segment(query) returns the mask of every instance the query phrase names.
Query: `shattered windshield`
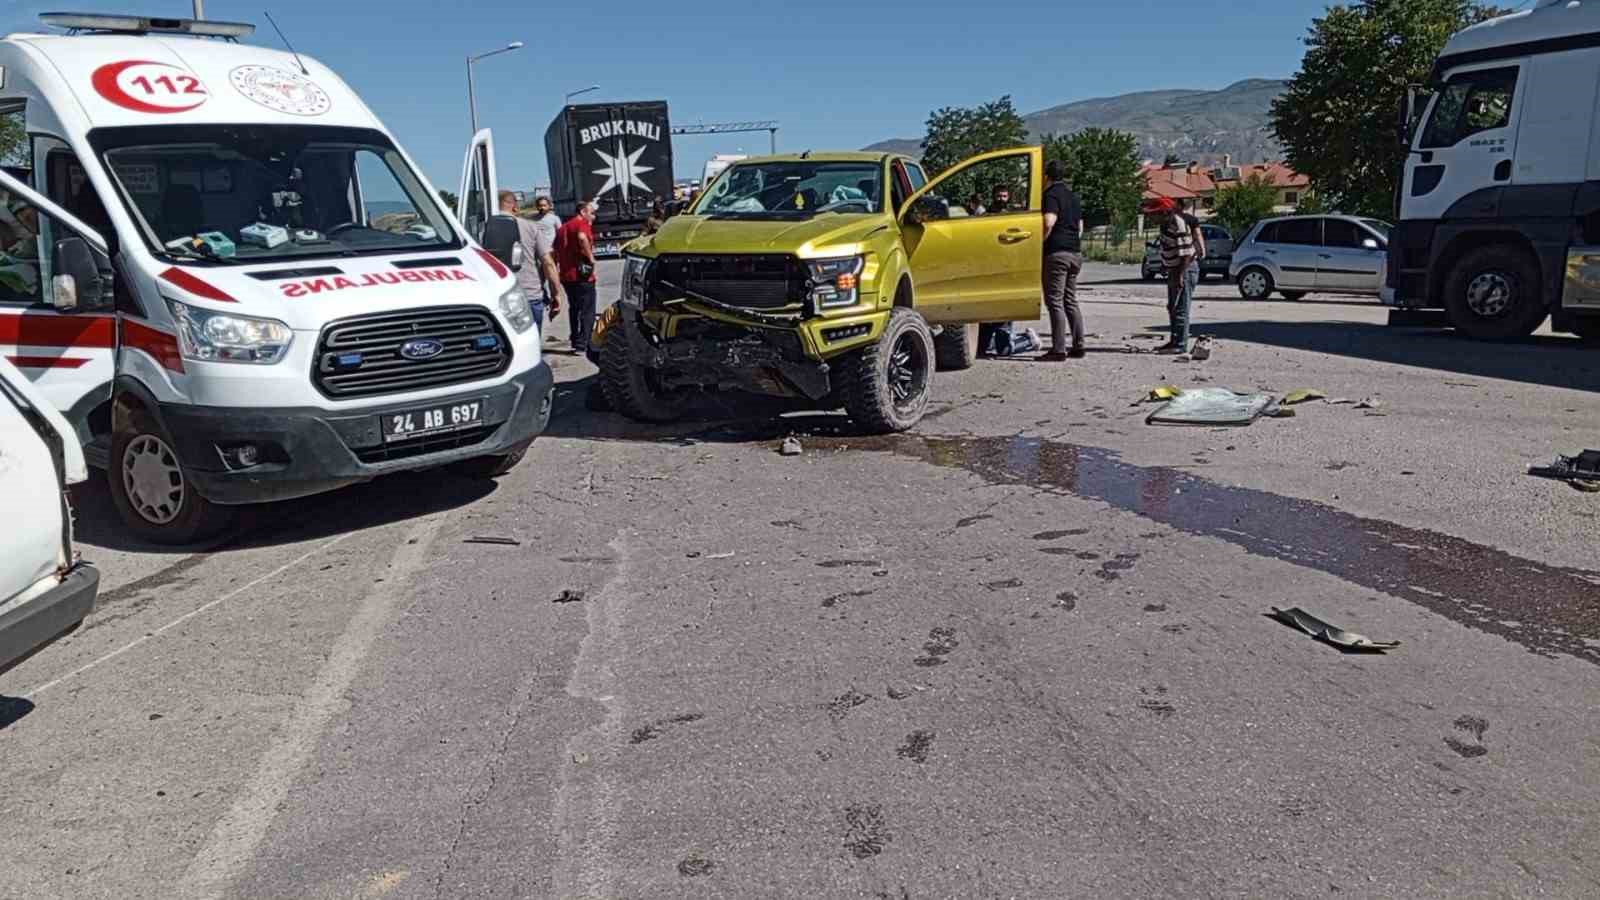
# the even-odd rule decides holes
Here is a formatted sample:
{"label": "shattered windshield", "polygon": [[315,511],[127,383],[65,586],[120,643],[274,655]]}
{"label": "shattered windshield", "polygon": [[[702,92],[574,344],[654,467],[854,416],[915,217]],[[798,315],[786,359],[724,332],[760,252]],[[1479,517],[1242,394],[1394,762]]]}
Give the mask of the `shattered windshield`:
{"label": "shattered windshield", "polygon": [[882,166],[874,162],[792,162],[741,163],[730,167],[709,187],[693,211],[695,215],[761,218],[803,218],[826,212],[849,213],[876,213],[882,209]]}
{"label": "shattered windshield", "polygon": [[163,256],[223,263],[269,261],[323,256],[440,249],[457,246],[455,233],[439,206],[389,139],[378,131],[320,126],[232,125],[168,126],[101,129],[90,135],[153,252]]}

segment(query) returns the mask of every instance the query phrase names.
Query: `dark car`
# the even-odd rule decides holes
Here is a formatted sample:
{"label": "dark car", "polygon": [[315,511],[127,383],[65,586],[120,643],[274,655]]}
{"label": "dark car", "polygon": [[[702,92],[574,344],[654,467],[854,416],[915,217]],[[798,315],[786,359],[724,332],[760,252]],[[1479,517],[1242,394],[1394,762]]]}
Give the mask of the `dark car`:
{"label": "dark car", "polygon": [[[1206,256],[1201,260],[1200,277],[1218,276],[1226,280],[1228,276],[1233,254],[1234,242],[1230,233],[1219,225],[1201,224],[1201,230],[1206,242]],[[1141,271],[1143,278],[1148,281],[1156,280],[1161,274],[1160,250],[1158,241],[1152,241],[1148,243]]]}

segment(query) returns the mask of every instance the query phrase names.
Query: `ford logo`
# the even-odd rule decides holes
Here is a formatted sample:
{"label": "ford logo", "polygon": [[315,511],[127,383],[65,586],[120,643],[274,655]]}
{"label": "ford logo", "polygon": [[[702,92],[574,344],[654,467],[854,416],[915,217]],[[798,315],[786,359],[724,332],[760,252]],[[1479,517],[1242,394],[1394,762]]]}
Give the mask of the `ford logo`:
{"label": "ford logo", "polygon": [[445,346],[441,341],[433,339],[413,339],[401,345],[399,352],[402,357],[412,360],[424,360],[437,356],[445,350]]}

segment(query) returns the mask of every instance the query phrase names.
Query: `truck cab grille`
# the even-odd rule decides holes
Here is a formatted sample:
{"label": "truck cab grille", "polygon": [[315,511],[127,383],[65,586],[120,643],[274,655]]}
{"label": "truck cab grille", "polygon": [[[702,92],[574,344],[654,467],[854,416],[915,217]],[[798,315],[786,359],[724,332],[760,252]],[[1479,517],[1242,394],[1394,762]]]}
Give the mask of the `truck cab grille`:
{"label": "truck cab grille", "polygon": [[806,290],[806,272],[796,257],[779,254],[681,255],[667,254],[660,258],[657,270],[659,280],[709,298],[717,302],[746,309],[774,310],[801,304]]}
{"label": "truck cab grille", "polygon": [[[504,372],[510,364],[512,348],[490,312],[482,307],[442,307],[360,316],[333,322],[323,329],[317,348],[312,375],[314,385],[323,395],[336,399],[364,397],[412,391],[491,378]],[[404,347],[431,349],[434,341],[441,347],[431,355],[401,353]]]}

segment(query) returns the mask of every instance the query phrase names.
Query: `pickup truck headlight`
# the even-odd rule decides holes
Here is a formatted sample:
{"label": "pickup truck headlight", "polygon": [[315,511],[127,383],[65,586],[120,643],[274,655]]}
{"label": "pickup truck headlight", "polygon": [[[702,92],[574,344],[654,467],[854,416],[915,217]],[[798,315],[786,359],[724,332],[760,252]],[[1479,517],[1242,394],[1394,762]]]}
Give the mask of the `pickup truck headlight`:
{"label": "pickup truck headlight", "polygon": [[533,315],[526,296],[520,288],[514,286],[499,297],[499,307],[518,335],[526,331],[533,325]]}
{"label": "pickup truck headlight", "polygon": [[859,295],[859,278],[864,266],[864,255],[838,258],[810,260],[806,261],[810,273],[811,289],[811,298],[820,307],[850,306],[856,303]]}
{"label": "pickup truck headlight", "polygon": [[284,323],[277,320],[217,312],[168,299],[177,327],[181,354],[184,360],[257,364],[275,364],[283,358],[292,339],[292,330]]}
{"label": "pickup truck headlight", "polygon": [[623,303],[633,306],[642,306],[648,285],[649,272],[652,260],[644,257],[625,255],[620,294],[620,299]]}

